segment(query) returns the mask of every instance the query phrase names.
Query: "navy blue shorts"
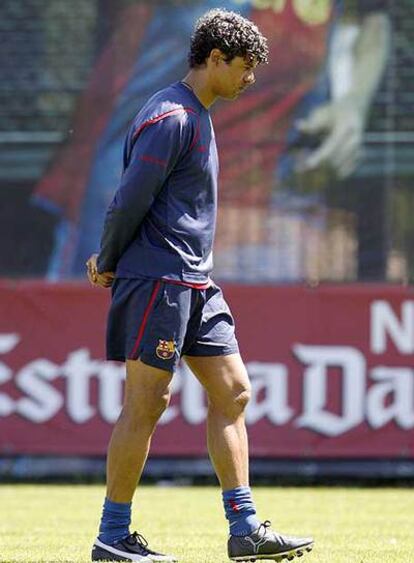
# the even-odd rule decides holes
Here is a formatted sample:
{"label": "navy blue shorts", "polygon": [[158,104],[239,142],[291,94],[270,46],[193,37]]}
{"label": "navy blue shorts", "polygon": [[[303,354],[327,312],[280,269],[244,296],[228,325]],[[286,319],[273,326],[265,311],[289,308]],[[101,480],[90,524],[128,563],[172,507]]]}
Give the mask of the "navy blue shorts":
{"label": "navy blue shorts", "polygon": [[107,334],[107,359],[119,361],[139,359],[149,365],[173,372],[181,356],[216,356],[232,354],[239,351],[235,333],[233,317],[219,287],[214,285],[206,289],[196,289],[160,280],[131,279],[117,278],[112,288],[112,302],[108,317]]}

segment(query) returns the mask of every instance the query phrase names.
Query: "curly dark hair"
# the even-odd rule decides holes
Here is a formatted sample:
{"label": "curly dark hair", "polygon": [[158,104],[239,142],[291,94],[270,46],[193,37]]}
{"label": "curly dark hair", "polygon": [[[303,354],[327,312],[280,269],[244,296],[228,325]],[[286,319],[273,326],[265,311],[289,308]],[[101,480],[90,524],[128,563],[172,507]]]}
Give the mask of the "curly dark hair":
{"label": "curly dark hair", "polygon": [[212,9],[197,20],[191,40],[191,45],[188,59],[191,68],[203,65],[213,49],[217,48],[223,53],[227,62],[231,61],[234,57],[239,56],[251,61],[255,61],[259,64],[267,63],[268,57],[268,50],[267,41],[254,23],[235,12],[222,9]]}

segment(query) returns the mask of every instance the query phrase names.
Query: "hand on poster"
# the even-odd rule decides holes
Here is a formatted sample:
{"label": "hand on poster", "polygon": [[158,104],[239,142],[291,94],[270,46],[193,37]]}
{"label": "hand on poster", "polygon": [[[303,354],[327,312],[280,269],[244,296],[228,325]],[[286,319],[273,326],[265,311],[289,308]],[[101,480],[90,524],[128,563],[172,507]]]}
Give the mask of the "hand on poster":
{"label": "hand on poster", "polygon": [[389,53],[390,27],[387,14],[379,12],[370,13],[359,19],[350,13],[336,24],[333,31],[327,56],[327,65],[330,82],[331,100],[313,109],[307,116],[296,124],[302,136],[300,143],[302,149],[297,156],[296,172],[308,186],[313,184],[312,180],[324,178],[327,186],[330,179],[345,179],[354,172],[362,155],[364,130],[372,101],[385,67]]}
{"label": "hand on poster", "polygon": [[306,173],[327,167],[337,177],[341,179],[345,178],[354,172],[361,155],[365,116],[352,96],[347,96],[339,100],[321,105],[312,111],[308,117],[299,121],[296,125],[302,134],[321,138],[319,146],[311,151],[305,158],[298,163],[298,172]]}

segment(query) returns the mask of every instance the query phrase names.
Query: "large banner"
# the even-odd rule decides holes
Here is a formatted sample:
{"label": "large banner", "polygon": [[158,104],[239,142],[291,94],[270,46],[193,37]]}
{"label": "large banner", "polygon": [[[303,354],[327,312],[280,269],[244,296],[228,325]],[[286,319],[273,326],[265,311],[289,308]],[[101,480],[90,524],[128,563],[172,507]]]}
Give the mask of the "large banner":
{"label": "large banner", "polygon": [[334,282],[377,281],[405,282],[414,280],[414,224],[412,220],[414,164],[414,124],[412,47],[414,40],[414,13],[411,0],[171,0],[33,0],[26,2],[1,0],[0,12],[7,55],[0,60],[0,214],[0,277],[41,277],[52,281],[82,278],[86,259],[98,249],[106,210],[120,181],[124,137],[133,118],[154,92],[186,77],[191,32],[198,18],[213,7],[235,10],[255,22],[269,41],[269,64],[257,68],[255,84],[233,102],[219,100],[210,108],[220,159],[219,210],[215,250],[215,275],[226,282],[260,283],[299,282],[315,279]]}
{"label": "large banner", "polygon": [[[247,420],[253,456],[295,458],[414,458],[414,293],[412,288],[352,285],[311,287],[265,287],[231,286],[223,288],[237,321],[239,341],[252,383],[253,390]],[[51,285],[26,282],[19,283],[3,282],[0,286],[0,454],[66,454],[95,455],[104,454],[112,426],[120,412],[125,371],[123,365],[104,361],[104,334],[108,295],[104,290],[94,290],[82,284]],[[206,401],[201,387],[184,363],[173,379],[173,399],[158,428],[152,450],[154,455],[197,456],[206,454],[205,435]]]}

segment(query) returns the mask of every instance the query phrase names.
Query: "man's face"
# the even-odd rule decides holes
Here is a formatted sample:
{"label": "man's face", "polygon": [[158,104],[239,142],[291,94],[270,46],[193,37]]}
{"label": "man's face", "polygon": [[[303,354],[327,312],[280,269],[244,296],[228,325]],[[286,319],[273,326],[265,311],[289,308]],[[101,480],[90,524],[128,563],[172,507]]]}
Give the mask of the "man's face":
{"label": "man's face", "polygon": [[216,95],[222,98],[229,99],[236,99],[245,89],[254,84],[255,80],[254,70],[257,65],[256,61],[250,61],[239,56],[234,58],[229,62],[227,62],[221,52],[212,68],[212,81],[214,90]]}

